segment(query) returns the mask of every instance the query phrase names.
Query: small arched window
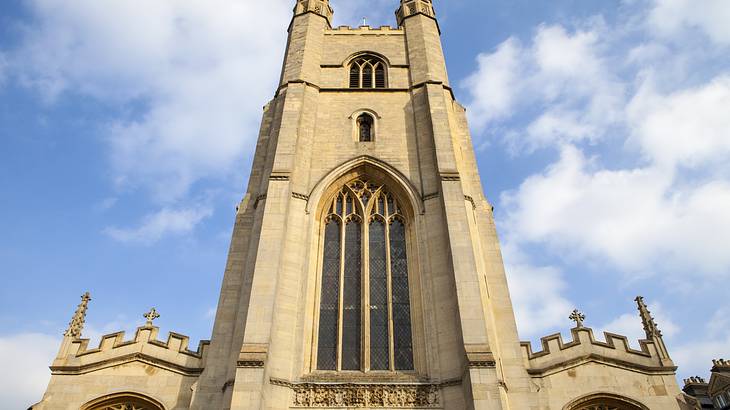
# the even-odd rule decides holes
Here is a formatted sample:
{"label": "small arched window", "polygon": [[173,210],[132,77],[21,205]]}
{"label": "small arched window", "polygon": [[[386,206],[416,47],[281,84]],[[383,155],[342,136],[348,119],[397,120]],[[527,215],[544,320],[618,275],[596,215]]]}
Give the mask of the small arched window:
{"label": "small arched window", "polygon": [[414,367],[407,248],[407,219],[396,198],[383,186],[364,179],[357,179],[345,185],[327,204],[322,230],[324,242],[322,254],[321,291],[319,305],[319,324],[316,369],[326,371],[413,371]]}
{"label": "small arched window", "polygon": [[367,55],[359,57],[352,61],[350,68],[350,79],[349,84],[351,88],[371,89],[376,88],[387,88],[387,73],[385,61],[373,56]]}
{"label": "small arched window", "polygon": [[374,120],[372,116],[368,114],[364,113],[357,118],[357,125],[359,140],[359,142],[372,142],[374,134]]}

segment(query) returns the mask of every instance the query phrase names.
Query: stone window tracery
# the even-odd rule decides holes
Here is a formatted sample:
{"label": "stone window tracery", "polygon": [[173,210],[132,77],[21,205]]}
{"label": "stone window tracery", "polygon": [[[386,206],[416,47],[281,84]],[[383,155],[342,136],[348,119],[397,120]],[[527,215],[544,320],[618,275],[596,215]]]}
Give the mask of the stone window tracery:
{"label": "stone window tracery", "polygon": [[386,88],[387,84],[386,65],[384,61],[377,57],[369,55],[365,55],[357,58],[351,62],[349,74],[349,88],[369,89],[378,88]]}
{"label": "stone window tracery", "polygon": [[407,220],[397,199],[383,186],[364,179],[358,179],[347,184],[327,203],[323,228],[324,238],[322,262],[316,369],[326,371],[413,371],[414,367],[407,251]]}

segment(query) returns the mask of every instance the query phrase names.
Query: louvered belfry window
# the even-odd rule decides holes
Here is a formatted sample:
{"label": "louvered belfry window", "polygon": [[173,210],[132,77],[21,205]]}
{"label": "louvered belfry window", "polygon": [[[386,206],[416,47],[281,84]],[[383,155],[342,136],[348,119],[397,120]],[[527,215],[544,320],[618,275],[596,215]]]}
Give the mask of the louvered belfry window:
{"label": "louvered belfry window", "polygon": [[397,200],[384,186],[360,178],[343,187],[328,204],[323,229],[323,245],[318,339],[316,367],[319,371],[414,371],[407,251],[407,226],[405,216]]}
{"label": "louvered belfry window", "polygon": [[366,89],[383,88],[387,88],[387,75],[385,63],[380,59],[374,56],[364,55],[353,60],[350,66],[349,88],[355,88]]}

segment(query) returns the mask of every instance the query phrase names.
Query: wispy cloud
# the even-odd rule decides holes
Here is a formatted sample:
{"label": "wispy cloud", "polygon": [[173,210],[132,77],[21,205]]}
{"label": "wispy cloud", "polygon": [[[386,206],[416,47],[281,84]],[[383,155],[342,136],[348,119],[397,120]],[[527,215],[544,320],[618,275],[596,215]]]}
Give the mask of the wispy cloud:
{"label": "wispy cloud", "polygon": [[152,244],[158,241],[167,235],[176,234],[187,234],[193,231],[198,224],[205,219],[211,216],[213,212],[211,208],[202,206],[189,209],[173,209],[165,208],[144,218],[144,220],[140,226],[132,228],[126,228],[110,227],[105,230],[105,233],[114,239],[121,242],[130,243]]}
{"label": "wispy cloud", "polygon": [[670,38],[683,35],[685,30],[698,29],[705,33],[710,39],[719,44],[730,45],[730,27],[727,23],[730,19],[730,9],[726,0],[704,0],[700,4],[692,0],[653,0],[654,5],[649,18],[652,27],[658,32]]}
{"label": "wispy cloud", "polygon": [[227,178],[237,163],[247,156],[256,138],[261,109],[275,87],[286,37],[285,25],[291,14],[291,2],[284,0],[267,1],[265,8],[253,0],[170,1],[114,0],[101,3],[91,0],[68,2],[60,0],[32,0],[27,3],[33,20],[27,24],[21,46],[11,54],[24,83],[36,89],[51,103],[71,94],[87,96],[109,106],[122,107],[124,114],[108,121],[106,137],[114,180],[122,191],[143,188],[155,201],[172,202],[185,197],[194,183],[205,178]]}
{"label": "wispy cloud", "polygon": [[[570,293],[567,277],[570,270],[602,265],[601,274],[621,275],[618,280],[662,277],[650,285],[659,293],[677,292],[668,285],[693,280],[721,284],[730,276],[730,256],[722,249],[730,240],[730,167],[725,159],[730,155],[730,74],[727,63],[727,21],[730,5],[724,1],[708,1],[701,9],[689,0],[656,0],[652,3],[630,2],[642,20],[621,16],[611,25],[598,16],[579,21],[572,25],[539,25],[528,42],[509,37],[495,49],[480,55],[472,75],[462,84],[470,96],[469,107],[476,136],[492,141],[524,160],[539,150],[557,152],[557,158],[544,163],[544,168],[526,177],[517,187],[502,194],[500,230],[505,233],[505,255],[521,333],[531,337],[560,324],[570,304],[565,295]],[[605,330],[637,336],[640,322],[628,313],[605,325]],[[677,328],[670,319],[673,307],[657,299],[658,311],[665,316],[665,333]],[[546,296],[530,294],[533,282],[546,286]],[[724,333],[708,343],[714,346],[727,339]],[[540,256],[530,252],[539,248]]]}

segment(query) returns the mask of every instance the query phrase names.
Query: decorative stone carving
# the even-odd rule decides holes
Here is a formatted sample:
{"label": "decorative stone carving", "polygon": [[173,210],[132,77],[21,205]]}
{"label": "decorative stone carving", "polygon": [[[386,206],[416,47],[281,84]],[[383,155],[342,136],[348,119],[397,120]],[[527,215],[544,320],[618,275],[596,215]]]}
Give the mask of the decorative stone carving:
{"label": "decorative stone carving", "polygon": [[583,328],[584,326],[584,321],[586,320],[586,316],[581,312],[577,309],[575,309],[568,318],[576,323],[576,327],[579,328]]}
{"label": "decorative stone carving", "polygon": [[90,293],[86,292],[81,298],[81,302],[78,306],[76,311],[72,319],[69,324],[68,328],[64,334],[65,337],[70,337],[74,339],[79,339],[81,336],[84,327],[86,315],[88,308],[88,304],[91,299]]}
{"label": "decorative stone carving", "polygon": [[659,329],[646,304],[643,297],[639,296],[634,300],[637,302],[644,329],[645,330],[647,339],[650,339],[654,337],[662,337],[662,333]]}
{"label": "decorative stone carving", "polygon": [[339,408],[438,408],[440,399],[440,386],[433,384],[322,384],[307,383],[297,384],[271,379],[272,384],[287,387],[293,390],[293,406],[305,408],[312,407]]}
{"label": "decorative stone carving", "polygon": [[153,321],[159,318],[160,314],[157,312],[155,308],[152,308],[151,310],[144,315],[142,316],[146,319],[146,323],[145,327],[149,328],[154,326],[153,325]]}

